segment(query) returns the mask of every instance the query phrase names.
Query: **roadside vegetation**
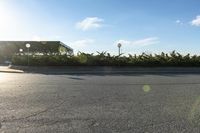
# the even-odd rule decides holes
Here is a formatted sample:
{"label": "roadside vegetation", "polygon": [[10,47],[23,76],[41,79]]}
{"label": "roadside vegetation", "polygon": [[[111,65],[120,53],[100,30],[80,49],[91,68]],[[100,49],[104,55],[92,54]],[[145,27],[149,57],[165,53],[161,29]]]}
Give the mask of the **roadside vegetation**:
{"label": "roadside vegetation", "polygon": [[[2,64],[6,62],[7,61],[11,61],[13,55],[22,55],[26,56],[29,52],[31,55],[52,55],[52,57],[58,55],[66,54],[70,54],[73,52],[72,49],[61,42],[59,41],[28,41],[30,42],[22,41],[0,41],[0,64]],[[30,46],[31,47],[27,48],[26,44],[27,46],[28,43]],[[21,56],[17,58],[24,58],[26,57]],[[43,59],[41,58],[47,58],[44,56],[39,58]],[[31,58],[35,59],[34,58],[35,56]]]}
{"label": "roadside vegetation", "polygon": [[[185,55],[181,55],[180,53],[174,51],[169,54],[165,53],[157,54],[148,54],[144,53],[140,55],[136,55],[122,56],[124,55],[116,56],[111,56],[109,53],[105,52],[98,53],[97,55],[84,53],[79,52],[78,54],[73,56],[65,55],[32,55],[29,57],[30,61],[29,61],[31,66],[137,66],[152,67],[163,66],[161,67],[170,66],[185,66],[183,67],[190,66],[200,66],[200,56],[195,55],[191,56],[190,55],[190,54]],[[15,65],[21,65],[26,66],[27,64],[27,55],[14,55],[12,58],[12,63]]]}

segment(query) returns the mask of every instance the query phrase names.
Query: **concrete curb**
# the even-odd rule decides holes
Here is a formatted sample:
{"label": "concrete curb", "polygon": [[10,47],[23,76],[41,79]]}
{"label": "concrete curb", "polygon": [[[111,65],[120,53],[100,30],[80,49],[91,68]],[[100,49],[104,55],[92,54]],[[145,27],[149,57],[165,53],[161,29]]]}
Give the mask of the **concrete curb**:
{"label": "concrete curb", "polygon": [[3,66],[5,67],[0,67],[0,73],[24,73],[24,71],[22,70],[12,69],[9,67]]}
{"label": "concrete curb", "polygon": [[24,71],[4,71],[0,70],[0,73],[24,73]]}
{"label": "concrete curb", "polygon": [[196,74],[200,74],[200,67],[105,67],[97,66],[93,67],[89,66],[72,66],[50,67],[52,66],[46,67],[39,67],[15,66],[11,66],[11,69],[21,70],[26,73],[33,73],[52,74],[157,74],[161,73],[164,74],[185,74],[189,73]]}

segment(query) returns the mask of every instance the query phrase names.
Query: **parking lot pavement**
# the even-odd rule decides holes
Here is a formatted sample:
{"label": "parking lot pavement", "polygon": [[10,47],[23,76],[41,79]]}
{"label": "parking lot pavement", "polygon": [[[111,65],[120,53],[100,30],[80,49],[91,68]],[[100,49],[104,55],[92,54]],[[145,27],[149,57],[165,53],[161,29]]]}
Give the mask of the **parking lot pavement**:
{"label": "parking lot pavement", "polygon": [[164,132],[199,132],[200,116],[200,75],[196,74],[158,74],[152,75],[148,74],[122,75],[91,75],[87,74],[81,75],[71,75],[35,74],[28,74],[24,73],[20,74],[12,73],[0,73],[0,132],[12,133],[17,132],[44,132],[53,133],[58,132],[81,133],[130,133],[153,132],[157,133]]}

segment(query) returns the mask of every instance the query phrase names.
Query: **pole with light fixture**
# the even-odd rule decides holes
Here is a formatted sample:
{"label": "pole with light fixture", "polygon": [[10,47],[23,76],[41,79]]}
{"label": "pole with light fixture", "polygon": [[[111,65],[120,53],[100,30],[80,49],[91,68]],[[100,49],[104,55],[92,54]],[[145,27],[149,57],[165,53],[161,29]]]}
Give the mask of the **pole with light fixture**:
{"label": "pole with light fixture", "polygon": [[31,45],[27,43],[26,46],[26,47],[28,50],[28,67],[29,65],[29,50],[31,46]]}
{"label": "pole with light fixture", "polygon": [[121,53],[121,48],[122,44],[120,43],[118,43],[119,53],[119,57]]}
{"label": "pole with light fixture", "polygon": [[23,49],[19,49],[20,55],[22,55]]}

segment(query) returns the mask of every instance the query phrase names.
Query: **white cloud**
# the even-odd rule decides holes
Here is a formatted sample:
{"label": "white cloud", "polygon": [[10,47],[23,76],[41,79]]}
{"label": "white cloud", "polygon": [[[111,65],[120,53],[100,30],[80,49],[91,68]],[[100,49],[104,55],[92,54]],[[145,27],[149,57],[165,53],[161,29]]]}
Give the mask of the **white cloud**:
{"label": "white cloud", "polygon": [[76,25],[77,28],[83,30],[84,31],[88,30],[93,29],[101,28],[103,25],[104,20],[100,18],[96,17],[88,17],[86,18],[80,22],[79,21]]}
{"label": "white cloud", "polygon": [[195,16],[197,17],[193,20],[192,19],[191,25],[196,26],[200,26],[200,14],[199,16]]}
{"label": "white cloud", "polygon": [[184,23],[180,20],[176,20],[176,22],[175,20],[176,24],[183,25]]}
{"label": "white cloud", "polygon": [[79,40],[71,43],[71,46],[75,48],[79,48],[77,49],[81,48],[84,48],[91,44],[95,42],[93,39],[82,39],[84,40]]}
{"label": "white cloud", "polygon": [[182,22],[180,20],[176,20],[177,25],[178,24]]}
{"label": "white cloud", "polygon": [[124,40],[120,40],[116,41],[116,43],[114,44],[122,43],[120,44],[128,46],[141,47],[146,46],[159,43],[159,38],[155,37],[148,37],[150,38],[146,38],[139,40],[132,41]]}

